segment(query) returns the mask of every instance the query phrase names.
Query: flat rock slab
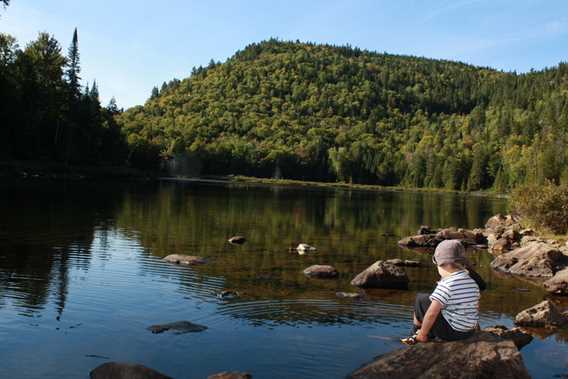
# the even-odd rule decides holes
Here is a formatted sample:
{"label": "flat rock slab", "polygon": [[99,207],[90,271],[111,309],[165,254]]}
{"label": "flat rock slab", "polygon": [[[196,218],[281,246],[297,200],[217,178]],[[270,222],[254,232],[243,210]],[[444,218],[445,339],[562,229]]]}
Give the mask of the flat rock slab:
{"label": "flat rock slab", "polygon": [[176,334],[183,334],[188,333],[201,332],[207,329],[207,327],[202,325],[192,323],[188,321],[179,321],[171,323],[153,325],[147,328],[147,329],[156,334],[161,333],[168,331],[172,331]]}
{"label": "flat rock slab", "polygon": [[338,276],[338,272],[333,266],[327,265],[312,265],[303,271],[304,275],[311,278],[320,278],[324,279],[329,278],[334,278]]}
{"label": "flat rock slab", "polygon": [[533,327],[553,327],[562,326],[568,324],[568,320],[551,301],[546,300],[530,308],[524,310],[517,314],[515,318],[515,324],[522,326]]}
{"label": "flat rock slab", "polygon": [[162,259],[168,262],[176,264],[189,265],[198,265],[205,264],[206,262],[204,258],[198,256],[194,256],[177,254],[171,254]]}
{"label": "flat rock slab", "polygon": [[438,343],[421,343],[377,357],[374,361],[353,372],[348,378],[355,379],[425,378],[455,379],[488,378],[513,379],[530,379],[521,355],[513,342],[485,333],[479,333],[467,340]]}
{"label": "flat rock slab", "polygon": [[252,375],[248,374],[250,373],[245,373],[233,371],[234,372],[221,372],[213,375],[209,375],[207,379],[252,379]]}
{"label": "flat rock slab", "polygon": [[391,263],[379,260],[359,274],[351,281],[351,285],[364,288],[384,288],[407,289],[409,280],[405,271],[401,268]]}
{"label": "flat rock slab", "polygon": [[546,291],[553,294],[562,295],[568,295],[568,268],[564,268],[564,269],[557,272],[555,274],[553,277],[546,281],[545,281],[543,285]]}
{"label": "flat rock slab", "polygon": [[116,362],[109,362],[101,365],[92,370],[89,375],[90,379],[172,379],[172,378],[157,371],[139,364],[135,364]]}

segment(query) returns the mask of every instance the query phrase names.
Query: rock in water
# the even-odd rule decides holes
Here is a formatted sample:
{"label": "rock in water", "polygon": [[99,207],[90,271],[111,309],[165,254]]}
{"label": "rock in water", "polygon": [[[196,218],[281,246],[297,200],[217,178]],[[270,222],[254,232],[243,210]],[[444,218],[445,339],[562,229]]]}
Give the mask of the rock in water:
{"label": "rock in water", "polygon": [[552,302],[546,300],[530,308],[524,310],[517,314],[515,318],[515,324],[522,326],[533,327],[549,327],[562,326],[568,323],[568,319],[562,314]]}
{"label": "rock in water", "polygon": [[246,242],[246,238],[243,236],[234,236],[228,239],[228,241],[229,243],[234,244],[243,244]]}
{"label": "rock in water", "polygon": [[206,379],[252,379],[252,375],[245,373],[238,372],[232,371],[234,372],[223,372],[208,376],[208,378]]}
{"label": "rock in water", "polygon": [[114,362],[108,362],[97,367],[90,372],[90,379],[172,379],[172,378],[150,368],[137,364]]}
{"label": "rock in water", "polygon": [[353,292],[336,292],[336,296],[340,298],[346,298],[359,299],[363,297],[362,294]]}
{"label": "rock in water", "polygon": [[546,291],[553,294],[564,295],[568,295],[568,268],[564,268],[563,270],[559,271],[550,279],[544,282],[544,287]]}
{"label": "rock in water", "polygon": [[303,271],[304,275],[314,278],[334,278],[338,276],[338,272],[333,266],[327,265],[312,265]]}
{"label": "rock in water", "polygon": [[385,261],[379,260],[359,274],[351,281],[351,285],[366,288],[384,288],[407,289],[409,280],[405,271],[399,267]]}
{"label": "rock in water", "polygon": [[550,278],[562,267],[567,263],[568,259],[557,247],[541,241],[533,241],[524,246],[498,256],[491,262],[491,267],[496,270],[516,275],[540,278]]}
{"label": "rock in water", "polygon": [[196,265],[205,264],[206,262],[202,257],[177,254],[173,254],[165,257],[164,260],[171,263],[186,265]]}
{"label": "rock in water", "polygon": [[316,248],[310,245],[304,243],[301,243],[297,246],[296,250],[299,252],[315,251],[316,249]]}
{"label": "rock in water", "polygon": [[530,377],[519,352],[514,343],[486,333],[479,333],[467,340],[438,343],[421,343],[377,357],[374,361],[353,372],[348,378],[353,379],[428,378],[452,379],[489,378],[512,379],[529,379]]}
{"label": "rock in water", "polygon": [[229,290],[224,290],[217,294],[217,298],[224,300],[229,300],[234,299],[239,297],[239,293],[237,291]]}
{"label": "rock in water", "polygon": [[202,325],[192,323],[188,321],[178,321],[170,323],[163,324],[159,324],[153,325],[147,328],[147,329],[156,334],[168,331],[172,331],[176,334],[181,334],[195,332],[201,332],[207,329],[207,327]]}
{"label": "rock in water", "polygon": [[384,262],[389,263],[390,263],[396,266],[407,267],[418,267],[422,266],[420,261],[410,260],[404,260],[396,258],[394,259],[389,259]]}
{"label": "rock in water", "polygon": [[533,338],[530,334],[526,333],[517,327],[510,329],[502,325],[496,325],[496,326],[485,328],[481,331],[488,333],[491,333],[504,339],[513,341],[516,346],[519,350],[531,342]]}

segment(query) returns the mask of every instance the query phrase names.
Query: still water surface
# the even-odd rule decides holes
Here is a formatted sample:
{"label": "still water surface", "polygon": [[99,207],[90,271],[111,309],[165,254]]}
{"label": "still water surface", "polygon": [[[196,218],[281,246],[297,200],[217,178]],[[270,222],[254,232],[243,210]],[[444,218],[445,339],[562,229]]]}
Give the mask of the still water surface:
{"label": "still water surface", "polygon": [[[340,378],[377,355],[399,348],[398,337],[408,334],[412,301],[417,291],[430,291],[437,279],[433,267],[406,269],[411,280],[410,291],[380,290],[366,291],[366,300],[344,300],[336,298],[336,291],[354,291],[349,283],[353,276],[378,259],[399,257],[430,262],[430,256],[397,248],[397,239],[415,232],[422,223],[435,227],[451,225],[470,228],[482,226],[490,215],[507,210],[505,200],[449,194],[341,191],[187,183],[61,183],[31,182],[0,186],[0,378],[87,378],[89,370],[109,360],[138,362],[178,378],[204,378],[213,373],[225,370],[249,371],[256,378]],[[510,326],[515,313],[540,301],[544,295],[540,289],[522,281],[500,277],[491,272],[489,253],[477,253],[471,257],[490,286],[482,298],[482,327],[501,323]],[[568,373],[568,336],[563,332],[537,339],[522,351],[533,378],[546,378]],[[210,327],[205,332],[180,335],[152,333],[145,329],[151,324],[187,320]],[[312,264],[332,264],[341,272],[337,280],[306,279],[301,270]],[[210,263],[197,267],[181,267],[163,262],[161,258],[172,253],[206,256]],[[317,246],[318,251],[304,256],[287,250],[302,241]],[[224,289],[236,289],[242,296],[233,300],[219,300],[216,295]],[[225,240],[233,234],[244,234],[249,241],[242,246],[230,246]]]}

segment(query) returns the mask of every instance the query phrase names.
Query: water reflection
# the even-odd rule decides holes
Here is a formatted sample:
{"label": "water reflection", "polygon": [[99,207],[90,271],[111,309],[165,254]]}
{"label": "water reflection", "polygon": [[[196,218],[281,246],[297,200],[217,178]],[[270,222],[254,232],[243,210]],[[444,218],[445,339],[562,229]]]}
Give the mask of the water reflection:
{"label": "water reflection", "polygon": [[[158,359],[147,349],[155,343],[152,335],[142,334],[148,324],[183,319],[205,324],[211,328],[201,336],[191,336],[192,340],[201,340],[202,351],[194,351],[200,370],[194,377],[206,377],[219,361],[201,356],[207,348],[218,354],[233,355],[245,363],[256,356],[261,362],[251,362],[256,373],[274,372],[279,366],[258,350],[266,342],[272,350],[297,363],[287,365],[280,377],[301,377],[309,365],[298,352],[314,349],[311,365],[329,364],[319,377],[341,376],[365,361],[360,349],[366,349],[369,358],[396,345],[396,336],[406,332],[412,302],[417,291],[429,291],[437,279],[428,256],[398,248],[397,239],[414,232],[421,225],[478,228],[491,215],[505,210],[504,200],[448,194],[311,190],[273,187],[227,186],[186,183],[29,183],[0,186],[0,332],[5,342],[0,352],[7,359],[0,376],[13,376],[28,351],[27,340],[17,338],[22,330],[46,344],[61,343],[63,352],[46,351],[42,359],[53,362],[60,377],[76,377],[96,362],[75,359],[78,351],[144,362],[171,374],[182,373],[190,362],[172,363],[173,358],[185,356],[194,346],[177,339],[163,346],[165,357]],[[489,269],[490,255],[475,253],[471,257],[490,287],[482,297],[482,323],[509,322],[515,313],[543,299],[540,288],[515,279],[498,277]],[[425,268],[407,268],[412,283],[409,291],[367,290],[361,300],[335,298],[336,291],[354,291],[349,283],[353,276],[378,259],[396,258],[424,260]],[[301,270],[312,264],[332,264],[341,272],[337,281],[306,279]],[[165,263],[160,258],[172,253],[206,256],[210,263],[197,267],[182,267]],[[237,354],[222,342],[233,334],[251,341],[238,341],[249,354]],[[288,249],[302,242],[317,246],[318,252],[302,255]],[[241,297],[228,302],[215,297],[223,289],[236,289]],[[225,243],[234,234],[246,235],[248,242],[239,247]],[[384,342],[369,341],[367,328],[375,328]],[[267,343],[265,330],[274,330],[276,342]],[[129,346],[109,346],[119,335]],[[29,372],[30,377],[47,376],[39,367]],[[552,344],[565,343],[565,336],[558,334],[547,339],[558,338]],[[345,328],[358,337],[348,343]]]}

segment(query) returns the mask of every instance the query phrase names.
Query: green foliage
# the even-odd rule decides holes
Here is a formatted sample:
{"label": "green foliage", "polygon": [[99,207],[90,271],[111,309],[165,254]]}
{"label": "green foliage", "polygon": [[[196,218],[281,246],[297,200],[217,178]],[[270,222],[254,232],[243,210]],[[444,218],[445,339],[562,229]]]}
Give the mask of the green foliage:
{"label": "green foliage", "polygon": [[534,226],[548,229],[557,234],[566,234],[568,231],[568,185],[559,186],[547,181],[544,185],[527,185],[517,188],[512,192],[510,204],[513,210],[532,222]]}
{"label": "green foliage", "polygon": [[128,154],[128,148],[125,137],[116,123],[114,116],[119,113],[115,103],[113,108],[106,109],[100,106],[97,85],[95,81],[90,89],[82,93],[79,74],[80,70],[77,31],[75,30],[67,59],[63,56],[61,47],[54,37],[46,33],[39,33],[38,38],[30,43],[22,50],[16,43],[14,38],[6,34],[0,34],[0,130],[0,159],[55,161],[71,164],[97,164],[101,163],[117,165],[124,164]]}
{"label": "green foliage", "polygon": [[448,61],[375,53],[354,48],[270,40],[248,46],[223,63],[212,62],[206,67],[195,68],[189,78],[156,88],[145,105],[132,108],[116,117],[126,134],[142,139],[165,155],[174,140],[199,156],[205,174],[239,174],[270,177],[276,174],[284,178],[455,189],[482,190],[498,186],[501,192],[529,182],[559,181],[566,177],[568,112],[568,65],[562,64],[555,68],[520,75]]}

